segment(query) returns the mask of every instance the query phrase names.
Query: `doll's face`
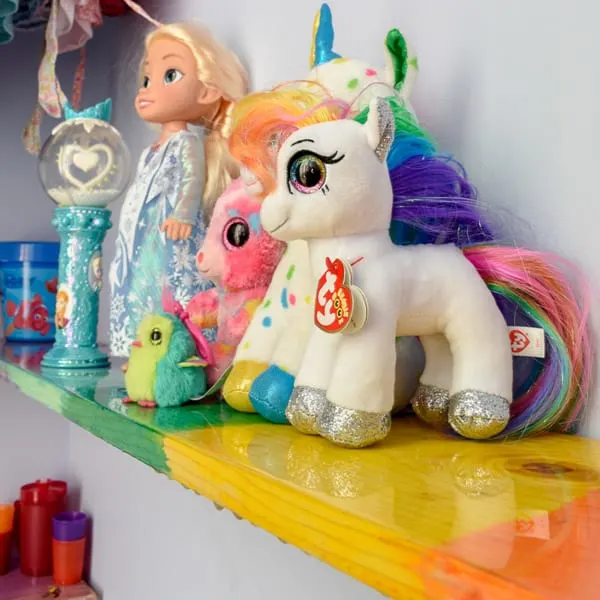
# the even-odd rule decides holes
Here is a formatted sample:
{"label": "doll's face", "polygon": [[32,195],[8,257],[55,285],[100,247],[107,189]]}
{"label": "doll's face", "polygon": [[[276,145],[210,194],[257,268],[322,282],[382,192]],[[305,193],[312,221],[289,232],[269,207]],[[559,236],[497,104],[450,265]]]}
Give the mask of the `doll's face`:
{"label": "doll's face", "polygon": [[147,122],[163,124],[175,121],[195,122],[214,111],[215,103],[220,99],[220,91],[203,83],[198,76],[198,68],[192,51],[183,43],[173,39],[163,38],[155,41],[150,45],[145,57],[142,82],[135,102],[135,106],[139,116]]}

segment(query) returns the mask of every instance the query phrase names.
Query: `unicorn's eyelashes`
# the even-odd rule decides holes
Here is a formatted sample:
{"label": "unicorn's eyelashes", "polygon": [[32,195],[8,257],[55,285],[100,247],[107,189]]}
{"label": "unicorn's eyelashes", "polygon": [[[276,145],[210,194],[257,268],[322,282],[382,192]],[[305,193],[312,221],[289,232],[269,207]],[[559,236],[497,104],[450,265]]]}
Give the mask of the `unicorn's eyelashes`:
{"label": "unicorn's eyelashes", "polygon": [[345,155],[338,156],[338,151],[328,156],[321,155],[313,151],[302,150],[291,157],[288,163],[288,168],[287,183],[290,194],[292,193],[292,187],[302,194],[310,194],[320,190],[325,194],[329,191],[329,187],[325,184],[327,176],[327,170],[326,165],[338,163],[343,159]]}

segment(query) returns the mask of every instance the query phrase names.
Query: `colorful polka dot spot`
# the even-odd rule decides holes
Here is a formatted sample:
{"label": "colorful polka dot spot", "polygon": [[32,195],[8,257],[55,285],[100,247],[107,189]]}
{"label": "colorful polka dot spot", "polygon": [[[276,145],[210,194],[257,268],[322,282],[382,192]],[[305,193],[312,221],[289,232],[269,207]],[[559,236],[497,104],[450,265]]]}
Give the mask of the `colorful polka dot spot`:
{"label": "colorful polka dot spot", "polygon": [[281,304],[284,309],[288,309],[288,293],[287,288],[283,288],[282,292],[281,293]]}
{"label": "colorful polka dot spot", "polygon": [[271,300],[269,299],[264,302],[263,307],[264,309],[268,308],[271,304]]}
{"label": "colorful polka dot spot", "polygon": [[359,79],[355,78],[352,78],[347,84],[348,89],[354,89],[358,87],[359,83]]}
{"label": "colorful polka dot spot", "polygon": [[288,281],[291,280],[294,274],[295,270],[295,266],[293,263],[289,268],[287,272],[286,277]]}
{"label": "colorful polka dot spot", "polygon": [[251,342],[247,341],[243,344],[243,349],[249,349],[250,347],[250,343]]}
{"label": "colorful polka dot spot", "polygon": [[311,304],[312,302],[312,296],[305,296],[304,300],[306,304]]}
{"label": "colorful polka dot spot", "polygon": [[289,294],[289,303],[292,307],[293,306],[296,304],[296,298],[294,294]]}
{"label": "colorful polka dot spot", "polygon": [[371,68],[367,68],[365,72],[366,76],[371,77],[373,77],[377,75],[377,71]]}
{"label": "colorful polka dot spot", "polygon": [[264,317],[262,322],[263,326],[267,328],[271,326],[272,325],[272,321],[271,317],[267,317]]}

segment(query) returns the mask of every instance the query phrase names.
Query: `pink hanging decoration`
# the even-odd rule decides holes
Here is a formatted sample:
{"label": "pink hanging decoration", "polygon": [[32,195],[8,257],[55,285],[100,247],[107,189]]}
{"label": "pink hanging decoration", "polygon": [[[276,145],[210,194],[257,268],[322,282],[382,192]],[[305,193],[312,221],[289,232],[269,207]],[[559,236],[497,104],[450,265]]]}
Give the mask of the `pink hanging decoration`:
{"label": "pink hanging decoration", "polygon": [[82,47],[80,51],[80,59],[75,73],[71,101],[71,107],[76,110],[80,110],[83,90],[83,83],[85,76],[85,70],[86,54],[85,47]]}
{"label": "pink hanging decoration", "polygon": [[162,26],[162,23],[151,17],[138,3],[133,0],[124,0],[127,5],[135,12],[151,23],[157,27]]}
{"label": "pink hanging decoration", "polygon": [[57,119],[61,118],[63,106],[67,100],[56,74],[56,64],[59,52],[82,48],[81,57],[74,77],[72,107],[77,108],[81,101],[85,68],[85,54],[83,46],[91,36],[91,29],[100,25],[102,21],[99,0],[53,0],[45,35],[45,49],[38,72],[38,103],[22,135],[25,148],[30,154],[38,155],[41,147],[40,134],[40,125],[44,112]]}

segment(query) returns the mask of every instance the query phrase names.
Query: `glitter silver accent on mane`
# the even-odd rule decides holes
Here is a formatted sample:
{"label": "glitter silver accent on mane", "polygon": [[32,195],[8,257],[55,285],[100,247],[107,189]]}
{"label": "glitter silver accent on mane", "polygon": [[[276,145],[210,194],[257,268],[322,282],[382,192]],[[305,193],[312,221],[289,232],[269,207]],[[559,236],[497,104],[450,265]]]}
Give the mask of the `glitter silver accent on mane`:
{"label": "glitter silver accent on mane", "polygon": [[384,162],[386,159],[394,138],[394,132],[395,128],[393,112],[388,101],[382,98],[377,98],[376,105],[378,123],[378,127],[380,134],[380,141],[374,151],[380,162]]}

